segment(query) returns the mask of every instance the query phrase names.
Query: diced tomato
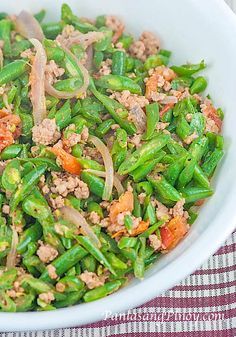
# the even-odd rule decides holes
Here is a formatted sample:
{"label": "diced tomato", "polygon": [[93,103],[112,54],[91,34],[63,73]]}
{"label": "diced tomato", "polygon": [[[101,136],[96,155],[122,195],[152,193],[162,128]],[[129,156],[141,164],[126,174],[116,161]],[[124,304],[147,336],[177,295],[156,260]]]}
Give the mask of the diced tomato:
{"label": "diced tomato", "polygon": [[79,175],[81,171],[81,167],[77,159],[73,156],[65,151],[64,149],[55,147],[52,148],[48,147],[48,150],[56,155],[59,159],[62,166],[64,170],[72,174]]}
{"label": "diced tomato", "polygon": [[165,226],[160,228],[160,232],[163,246],[164,249],[169,249],[167,250],[174,248],[187,232],[188,230],[187,220],[179,216],[177,216],[170,220],[170,222]]}
{"label": "diced tomato", "polygon": [[142,233],[146,230],[148,229],[150,223],[148,219],[147,221],[140,221],[138,227],[134,229],[131,233],[131,236],[136,236]]}
{"label": "diced tomato", "polygon": [[5,148],[10,145],[14,143],[14,139],[12,133],[6,129],[0,126],[0,152]]}
{"label": "diced tomato", "polygon": [[133,211],[134,203],[133,193],[130,191],[126,191],[125,193],[120,196],[119,200],[114,202],[111,206],[110,208],[110,212],[109,216],[111,221],[111,223],[116,223],[118,214],[124,212],[128,211],[132,212]]}
{"label": "diced tomato", "polygon": [[160,112],[160,117],[163,117],[166,112],[174,106],[174,103],[170,103],[166,105],[165,106]]}
{"label": "diced tomato", "polygon": [[174,236],[170,230],[167,226],[166,226],[160,228],[160,233],[161,237],[162,245],[164,249],[168,249],[172,244],[174,240]]}

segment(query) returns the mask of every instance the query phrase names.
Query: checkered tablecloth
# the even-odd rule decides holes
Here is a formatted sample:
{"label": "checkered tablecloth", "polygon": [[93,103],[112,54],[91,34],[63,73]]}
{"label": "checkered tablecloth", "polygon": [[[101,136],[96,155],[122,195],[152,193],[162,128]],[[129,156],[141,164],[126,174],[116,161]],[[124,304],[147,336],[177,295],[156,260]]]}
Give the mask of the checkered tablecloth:
{"label": "checkered tablecloth", "polygon": [[[130,310],[126,313],[119,315],[115,315],[102,321],[84,326],[67,329],[59,329],[47,331],[30,332],[22,333],[0,333],[0,337],[108,337],[112,336],[117,337],[126,337],[130,336],[139,337],[150,337],[154,336],[163,337],[236,337],[236,233],[235,231],[222,248],[215,254],[198,270],[172,289],[138,308]],[[225,0],[232,8],[236,13],[236,0]]]}

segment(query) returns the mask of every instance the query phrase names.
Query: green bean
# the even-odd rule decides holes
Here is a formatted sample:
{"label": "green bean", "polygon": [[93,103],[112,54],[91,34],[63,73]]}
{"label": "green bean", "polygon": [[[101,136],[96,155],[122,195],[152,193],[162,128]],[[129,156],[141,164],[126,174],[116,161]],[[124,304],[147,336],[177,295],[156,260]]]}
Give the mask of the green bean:
{"label": "green bean", "polygon": [[35,14],[34,15],[35,19],[40,23],[43,21],[46,15],[46,12],[43,8],[42,10]]}
{"label": "green bean", "polygon": [[[84,248],[83,249],[80,245],[76,244],[72,248],[68,250],[63,254],[55,259],[51,264],[55,267],[57,275],[61,276],[72,267],[78,263],[83,257],[87,255],[87,253]],[[46,282],[46,281],[51,283],[56,282],[50,278],[48,274],[48,270],[45,270],[40,277],[40,279]]]}
{"label": "green bean", "polygon": [[51,171],[55,171],[57,172],[61,170],[59,166],[57,165],[55,160],[50,158],[42,157],[37,157],[33,158],[24,158],[19,160],[22,162],[26,162],[31,163],[37,166],[40,165],[47,165],[47,169],[50,169]]}
{"label": "green bean", "polygon": [[108,282],[101,286],[87,292],[86,293],[83,297],[84,301],[86,302],[90,302],[105,297],[119,289],[121,287],[122,283],[120,280],[113,280],[115,281]]}
{"label": "green bean", "polygon": [[29,244],[29,243],[36,242],[41,238],[42,234],[42,229],[41,225],[37,222],[36,223],[25,230],[21,236],[20,241],[17,246],[17,250],[19,254],[23,254],[26,251]]}
{"label": "green bean", "polygon": [[[74,276],[66,276],[62,278],[58,281],[64,285],[65,285],[65,293],[69,294],[68,293],[82,290],[84,287],[84,283],[78,278]],[[82,262],[86,257],[85,257],[80,261]]]}
{"label": "green bean", "polygon": [[71,9],[68,4],[63,4],[61,8],[61,19],[67,24],[72,25],[74,26],[76,30],[78,30],[82,33],[86,33],[90,31],[95,31],[97,30],[96,27],[91,24],[90,23],[81,21],[78,17],[74,15]]}
{"label": "green bean", "polygon": [[80,263],[81,265],[82,271],[86,271],[86,270],[90,272],[95,272],[97,267],[97,261],[94,256],[90,255],[85,256],[83,259],[82,259]]}
{"label": "green bean", "polygon": [[112,58],[112,74],[114,75],[118,75],[122,76],[125,74],[126,68],[126,56],[125,52],[118,50],[114,52]]}
{"label": "green bean", "polygon": [[90,191],[99,197],[102,198],[104,187],[105,184],[103,179],[92,174],[84,171],[83,170],[81,174],[81,178],[88,186]]}
{"label": "green bean", "polygon": [[140,278],[138,279],[143,279],[144,275],[145,265],[144,259],[145,255],[146,242],[146,238],[142,237],[139,239],[141,244],[139,249],[138,252],[137,257],[134,263],[134,273],[135,277]]}
{"label": "green bean", "polygon": [[91,169],[95,170],[104,171],[104,166],[95,161],[95,160],[83,158],[77,158],[78,161],[83,169]]}
{"label": "green bean", "polygon": [[143,237],[147,238],[152,234],[157,231],[159,227],[163,225],[166,222],[163,220],[161,220],[155,223],[151,226],[145,231],[139,235],[139,237]]}
{"label": "green bean", "polygon": [[60,91],[73,92],[78,88],[82,86],[82,82],[80,77],[71,77],[66,79],[57,81],[54,85],[54,88]]}
{"label": "green bean", "polygon": [[30,48],[31,46],[31,45],[30,41],[26,40],[19,40],[21,41],[17,41],[12,44],[11,57],[19,57],[22,52]]}
{"label": "green bean", "polygon": [[11,37],[12,23],[10,20],[6,19],[2,19],[1,21],[0,19],[0,39],[4,42],[3,49],[4,54],[8,56],[11,54]]}
{"label": "green bean", "polygon": [[134,58],[133,58],[129,56],[127,56],[126,59],[126,73],[127,73],[131,72],[134,68],[135,64],[135,62]]}
{"label": "green bean", "polygon": [[23,177],[14,195],[11,199],[10,202],[10,206],[11,212],[14,212],[19,203],[26,197],[30,194],[35,185],[38,183],[40,178],[45,171],[46,171],[47,167],[46,165],[39,165],[39,166],[35,168],[35,170],[29,173]]}
{"label": "green bean", "polygon": [[0,291],[0,306],[3,310],[1,311],[10,312],[16,312],[16,305],[14,301],[5,293]]}
{"label": "green bean", "polygon": [[88,212],[96,212],[101,218],[105,217],[103,215],[103,211],[101,206],[97,203],[93,201],[89,201],[87,206],[88,208]]}
{"label": "green bean", "polygon": [[137,84],[131,79],[125,76],[117,75],[106,75],[99,78],[99,79],[95,81],[96,86],[106,89],[117,91],[129,90],[132,93],[137,94],[141,94],[142,92],[141,87]]}
{"label": "green bean", "polygon": [[70,102],[68,99],[56,113],[55,116],[56,123],[60,129],[62,129],[66,127],[70,124],[71,118],[71,109]]}
{"label": "green bean", "polygon": [[11,289],[15,280],[16,280],[17,276],[17,270],[15,268],[11,268],[3,273],[0,277],[0,289]]}
{"label": "green bean", "polygon": [[49,22],[51,23],[46,23],[42,24],[42,29],[44,34],[47,39],[55,39],[62,31],[64,25],[62,23],[58,22]]}
{"label": "green bean", "polygon": [[27,284],[28,285],[38,293],[38,294],[51,291],[52,290],[52,286],[41,280],[33,277],[31,276],[26,275],[22,280],[21,283],[22,287],[25,288]]}
{"label": "green bean", "polygon": [[150,182],[146,181],[142,182],[141,182],[136,185],[136,189],[138,193],[142,193],[143,191],[147,196],[148,194],[148,196],[153,194],[153,188]]}
{"label": "green bean", "polygon": [[142,138],[145,140],[146,140],[150,139],[153,135],[156,128],[156,126],[159,121],[159,107],[158,103],[153,103],[146,106],[147,124],[146,131]]}
{"label": "green bean", "polygon": [[116,273],[112,267],[111,265],[103,254],[92,242],[88,237],[81,236],[77,236],[77,239],[80,244],[92,255],[97,259],[99,263],[103,264],[111,273],[115,275]]}
{"label": "green bean", "polygon": [[93,63],[96,69],[100,69],[102,62],[104,59],[104,53],[101,51],[95,51],[94,54],[93,59]]}
{"label": "green bean", "polygon": [[57,301],[54,304],[55,307],[58,308],[68,307],[73,305],[79,302],[84,295],[85,291],[83,288],[82,290],[74,292],[69,293],[66,298],[65,300]]}
{"label": "green bean", "polygon": [[97,127],[95,131],[96,135],[100,138],[104,137],[108,132],[113,124],[115,124],[115,121],[112,119],[108,119],[104,121]]}
{"label": "green bean", "polygon": [[203,171],[206,175],[208,177],[212,176],[216,167],[222,158],[224,154],[224,152],[223,151],[219,149],[215,149],[204,163],[203,162],[202,169]]}
{"label": "green bean", "polygon": [[15,191],[21,180],[21,167],[20,162],[18,159],[14,159],[8,163],[4,171],[3,172],[1,181],[2,183],[3,188],[7,191],[11,192],[11,193]]}
{"label": "green bean", "polygon": [[176,127],[176,134],[183,140],[184,140],[189,136],[191,132],[191,128],[190,126],[183,115],[179,115],[177,120]]}
{"label": "green bean", "polygon": [[130,173],[135,183],[136,182],[140,181],[143,179],[151,172],[153,171],[157,164],[158,163],[160,162],[165,155],[165,152],[161,150],[155,157],[155,159],[145,162],[145,164],[144,166],[140,166],[131,172]]}
{"label": "green bean", "polygon": [[185,162],[187,157],[187,154],[182,154],[184,155],[181,155],[175,160],[170,164],[164,173],[164,175],[167,180],[170,184],[174,186],[180,174],[184,167]]}
{"label": "green bean", "polygon": [[0,12],[0,20],[6,19],[5,18],[9,15],[5,12]]}
{"label": "green bean", "polygon": [[71,154],[76,157],[78,158],[82,158],[81,157],[83,153],[83,152],[82,148],[80,144],[76,144],[72,146],[72,150]]}
{"label": "green bean", "polygon": [[149,175],[147,178],[148,178],[148,181],[150,181],[154,188],[160,196],[161,197],[169,201],[173,201],[176,202],[182,199],[182,197],[180,193],[170,184],[167,181],[163,176],[159,176],[156,178]]}
{"label": "green bean", "polygon": [[183,88],[187,87],[191,87],[194,81],[194,78],[192,77],[178,77],[173,80],[172,79],[171,85],[172,89],[177,90],[183,89]]}
{"label": "green bean", "polygon": [[10,82],[11,81],[15,80],[21,76],[26,70],[27,64],[27,62],[23,60],[16,60],[4,66],[0,71],[0,86],[1,86]]}
{"label": "green bean", "polygon": [[194,80],[194,81],[192,85],[191,84],[190,92],[192,95],[195,94],[199,93],[205,90],[207,86],[207,82],[205,78],[202,76],[198,77]]}
{"label": "green bean", "polygon": [[183,188],[192,180],[194,173],[196,165],[196,160],[193,158],[187,158],[184,169],[183,169],[178,178],[177,186],[180,190]]}
{"label": "green bean", "polygon": [[132,135],[133,134],[136,132],[136,129],[133,123],[128,122],[127,120],[120,117],[116,110],[117,108],[118,110],[121,106],[117,102],[106,96],[97,91],[94,85],[91,81],[90,89],[93,94],[105,107],[108,111],[112,117],[127,133]]}
{"label": "green bean", "polygon": [[126,270],[128,267],[126,263],[125,263],[120,259],[112,252],[107,253],[109,252],[105,253],[105,255],[107,259],[113,268],[116,269]]}
{"label": "green bean", "polygon": [[22,136],[26,137],[24,138],[29,138],[31,136],[32,132],[33,124],[33,120],[31,115],[24,113],[20,113],[19,115],[21,120],[22,128]]}
{"label": "green bean", "polygon": [[94,44],[94,47],[95,51],[100,51],[104,52],[111,48],[112,38],[113,34],[112,30],[106,27],[102,27],[98,30],[104,34],[104,37],[99,41]]}
{"label": "green bean", "polygon": [[204,69],[206,66],[204,61],[202,61],[198,64],[188,64],[180,66],[172,66],[171,69],[175,71],[174,72],[181,76],[185,76],[187,77],[191,76],[197,72],[198,72]]}
{"label": "green bean", "polygon": [[195,113],[194,115],[193,113],[192,119],[190,123],[190,127],[193,133],[194,131],[200,136],[202,136],[204,134],[206,122],[204,115],[201,113]]}
{"label": "green bean", "polygon": [[203,171],[201,167],[197,165],[196,164],[194,171],[193,178],[196,183],[203,187],[208,188],[210,187],[210,183],[207,176],[206,175]]}
{"label": "green bean", "polygon": [[123,175],[135,170],[138,167],[143,164],[147,161],[153,159],[159,152],[167,143],[169,139],[169,135],[161,134],[144,144],[129,156],[125,162],[123,162],[119,168],[118,173]]}
{"label": "green bean", "polygon": [[136,192],[135,189],[133,193],[134,197],[134,204],[133,215],[136,217],[141,217],[141,205]]}
{"label": "green bean", "polygon": [[208,148],[208,144],[209,142],[207,137],[200,137],[196,139],[191,143],[191,144],[189,148],[189,152],[194,159],[199,163],[203,156],[206,152]]}
{"label": "green bean", "polygon": [[155,68],[162,65],[167,65],[169,61],[169,57],[167,57],[163,55],[158,54],[156,55],[152,55],[148,57],[144,64],[144,68],[147,70],[149,70],[153,68]]}
{"label": "green bean", "polygon": [[185,200],[186,203],[192,203],[202,199],[204,199],[211,196],[214,192],[210,189],[209,188],[197,187],[186,187],[186,188],[182,190],[182,195]]}
{"label": "green bean", "polygon": [[43,45],[45,49],[47,56],[48,60],[53,60],[58,63],[60,63],[64,60],[65,54],[64,50],[60,47],[58,45],[56,42],[48,39],[44,39],[43,41]]}
{"label": "green bean", "polygon": [[135,247],[135,246],[137,243],[137,238],[133,237],[121,237],[121,238],[118,243],[118,247],[121,249],[127,248],[131,248]]}
{"label": "green bean", "polygon": [[155,210],[155,209],[151,203],[149,203],[146,209],[146,211],[144,215],[144,221],[149,220],[150,224],[152,225],[156,223],[157,221]]}
{"label": "green bean", "polygon": [[16,312],[23,312],[30,311],[34,308],[34,304],[35,296],[34,294],[23,294],[23,295],[15,299],[16,308]]}
{"label": "green bean", "polygon": [[130,35],[121,34],[123,35],[118,39],[118,43],[121,43],[122,44],[122,48],[127,49],[125,50],[129,49],[129,48],[133,42],[134,38],[133,40],[133,37]]}

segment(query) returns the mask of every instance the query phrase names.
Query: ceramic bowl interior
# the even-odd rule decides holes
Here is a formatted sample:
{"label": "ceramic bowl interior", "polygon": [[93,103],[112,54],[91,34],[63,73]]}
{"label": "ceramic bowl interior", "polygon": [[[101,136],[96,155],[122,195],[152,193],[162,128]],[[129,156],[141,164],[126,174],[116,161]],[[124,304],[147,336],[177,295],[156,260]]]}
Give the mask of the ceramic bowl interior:
{"label": "ceramic bowl interior", "polygon": [[[81,16],[94,17],[99,14],[116,14],[124,19],[127,31],[137,36],[144,30],[154,31],[161,39],[162,47],[173,52],[171,63],[198,62],[204,58],[208,66],[205,73],[209,81],[208,91],[217,106],[221,106],[225,112],[224,134],[226,154],[217,172],[214,182],[215,194],[202,208],[198,219],[191,229],[189,234],[181,244],[169,254],[164,256],[147,271],[145,279],[141,281],[134,280],[126,287],[106,298],[95,302],[49,312],[23,313],[9,314],[0,312],[0,331],[27,330],[75,326],[95,321],[104,318],[105,311],[119,312],[141,304],[156,296],[172,286],[196,269],[208,256],[214,252],[233,230],[236,222],[235,212],[236,204],[236,182],[235,178],[236,166],[236,158],[235,154],[236,144],[235,110],[236,94],[236,20],[233,14],[221,0],[180,0],[148,0],[144,1],[130,0],[95,0],[77,1],[67,0],[68,4]],[[18,13],[21,9],[25,9],[36,12],[43,8],[48,10],[47,20],[56,21],[59,17],[62,0],[20,1],[2,1],[0,10],[12,13]]]}

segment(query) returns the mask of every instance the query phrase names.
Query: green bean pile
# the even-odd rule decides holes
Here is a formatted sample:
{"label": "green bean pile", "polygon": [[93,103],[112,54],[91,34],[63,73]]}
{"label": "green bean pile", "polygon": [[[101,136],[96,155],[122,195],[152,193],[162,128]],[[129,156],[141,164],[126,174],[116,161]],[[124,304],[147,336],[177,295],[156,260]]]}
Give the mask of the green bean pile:
{"label": "green bean pile", "polygon": [[50,310],[96,300],[109,295],[125,285],[134,276],[142,281],[146,269],[163,254],[174,248],[187,233],[196,219],[199,206],[214,193],[209,181],[223,155],[223,138],[220,134],[222,126],[223,111],[214,107],[211,97],[203,94],[207,86],[206,77],[195,75],[206,68],[205,63],[168,66],[172,52],[160,48],[159,40],[152,33],[144,32],[137,41],[129,34],[124,32],[124,25],[118,18],[104,15],[92,20],[78,17],[67,4],[62,4],[60,22],[44,22],[45,10],[33,16],[24,10],[17,17],[0,12],[0,237],[0,311],[14,312],[38,310]]}

